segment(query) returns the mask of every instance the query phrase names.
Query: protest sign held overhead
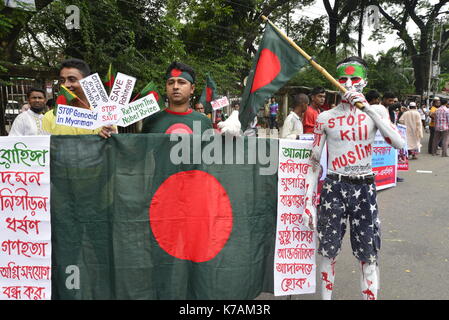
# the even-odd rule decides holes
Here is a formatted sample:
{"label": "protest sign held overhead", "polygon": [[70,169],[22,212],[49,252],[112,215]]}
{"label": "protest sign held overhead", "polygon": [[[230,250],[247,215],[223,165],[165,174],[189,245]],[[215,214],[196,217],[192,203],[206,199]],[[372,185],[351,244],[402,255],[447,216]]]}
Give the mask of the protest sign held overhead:
{"label": "protest sign held overhead", "polygon": [[225,107],[229,106],[229,101],[227,97],[226,96],[219,99],[212,101],[211,102],[211,103],[213,110],[217,110],[222,109]]}

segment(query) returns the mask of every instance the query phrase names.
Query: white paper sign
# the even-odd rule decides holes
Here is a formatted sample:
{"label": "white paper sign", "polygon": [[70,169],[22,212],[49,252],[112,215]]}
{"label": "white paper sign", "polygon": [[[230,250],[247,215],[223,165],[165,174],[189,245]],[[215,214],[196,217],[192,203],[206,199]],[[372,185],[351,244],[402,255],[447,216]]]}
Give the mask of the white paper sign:
{"label": "white paper sign", "polygon": [[123,115],[118,124],[120,126],[125,127],[130,125],[136,122],[157,112],[160,110],[158,103],[153,94],[150,94],[133,102],[129,104],[125,107],[121,109]]}
{"label": "white paper sign", "polygon": [[17,8],[22,9],[28,11],[36,11],[35,0],[4,0],[4,3],[6,7]]}
{"label": "white paper sign", "polygon": [[310,166],[308,162],[311,152],[313,141],[307,141],[279,139],[279,148],[278,189],[278,208],[274,270],[274,294],[277,296],[297,294],[314,293],[316,289],[316,233],[304,225],[303,218],[305,201],[306,183],[305,179]]}
{"label": "white paper sign", "polygon": [[97,129],[100,125],[98,119],[98,113],[87,109],[80,108],[64,105],[58,105],[56,117],[56,124],[86,129]]}
{"label": "white paper sign", "polygon": [[109,96],[109,101],[99,109],[99,121],[101,125],[112,125],[117,124],[120,119],[123,115],[121,109],[127,106],[131,97],[136,80],[136,78],[127,75],[122,73],[118,72]]}
{"label": "white paper sign", "polygon": [[213,110],[218,110],[223,108],[229,106],[229,101],[227,97],[226,96],[219,99],[212,101],[211,102],[211,103]]}
{"label": "white paper sign", "polygon": [[0,299],[13,300],[51,300],[51,235],[50,212],[50,136],[27,136],[25,137],[0,137]]}
{"label": "white paper sign", "polygon": [[87,77],[80,80],[79,82],[90,105],[92,108],[97,109],[101,105],[108,103],[109,99],[107,93],[101,80],[97,72]]}

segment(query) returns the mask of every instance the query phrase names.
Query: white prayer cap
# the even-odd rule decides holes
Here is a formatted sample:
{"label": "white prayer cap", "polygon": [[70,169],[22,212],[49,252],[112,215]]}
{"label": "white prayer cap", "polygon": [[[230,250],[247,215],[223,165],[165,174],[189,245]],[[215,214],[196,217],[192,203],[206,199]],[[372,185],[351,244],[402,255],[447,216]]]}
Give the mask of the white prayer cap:
{"label": "white prayer cap", "polygon": [[409,106],[415,106],[416,108],[416,103],[415,102],[411,102],[410,101]]}

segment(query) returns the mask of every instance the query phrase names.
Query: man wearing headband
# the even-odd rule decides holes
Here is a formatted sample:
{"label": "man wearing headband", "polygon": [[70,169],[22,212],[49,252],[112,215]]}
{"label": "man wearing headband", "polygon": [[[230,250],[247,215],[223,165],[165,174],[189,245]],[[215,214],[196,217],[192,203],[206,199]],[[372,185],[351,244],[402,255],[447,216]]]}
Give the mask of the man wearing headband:
{"label": "man wearing headband", "polygon": [[[371,164],[372,154],[372,147],[377,130],[379,130],[387,142],[396,148],[402,148],[404,142],[399,133],[389,120],[388,111],[381,105],[369,105],[361,91],[367,84],[366,63],[358,57],[350,57],[337,64],[337,79],[347,91],[342,97],[342,101],[337,107],[319,114],[314,129],[314,140],[310,162],[312,170],[307,174],[306,181],[305,222],[311,228],[317,228],[319,243],[318,253],[323,257],[320,269],[320,277],[322,281],[322,299],[331,299],[334,282],[336,258],[341,249],[341,243],[349,222],[351,243],[354,256],[360,261],[362,270],[361,290],[364,299],[376,299],[379,282],[377,262],[380,245],[380,230],[376,197],[376,188]],[[318,206],[316,209],[316,187],[321,169],[319,161],[326,141],[328,153],[328,169],[321,193]],[[355,107],[356,102],[363,104],[363,110]]]}
{"label": "man wearing headband", "polygon": [[208,118],[197,112],[194,112],[190,107],[190,99],[195,89],[195,72],[190,66],[177,62],[173,62],[168,68],[165,76],[166,80],[166,93],[168,98],[169,104],[166,109],[151,116],[145,119],[142,128],[142,133],[193,133],[193,124],[196,120],[201,126],[201,133],[208,129],[212,129],[212,123]]}

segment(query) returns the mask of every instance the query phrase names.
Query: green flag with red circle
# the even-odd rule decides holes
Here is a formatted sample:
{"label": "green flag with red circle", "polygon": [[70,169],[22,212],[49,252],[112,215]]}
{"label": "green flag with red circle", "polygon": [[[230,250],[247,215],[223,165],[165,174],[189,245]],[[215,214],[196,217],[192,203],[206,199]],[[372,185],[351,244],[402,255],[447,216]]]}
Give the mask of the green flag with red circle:
{"label": "green flag with red circle", "polygon": [[199,100],[200,103],[204,105],[205,113],[211,113],[213,110],[211,103],[211,101],[216,100],[217,98],[217,87],[215,82],[212,77],[208,74],[207,73],[205,86],[202,92],[201,96]]}
{"label": "green flag with red circle", "polygon": [[[224,164],[224,153],[220,163],[174,164],[172,150],[178,144],[165,134],[147,134],[143,135],[117,135],[105,140],[93,135],[77,136],[51,136],[51,173],[52,255],[52,299],[255,299],[262,291],[272,291],[277,203],[277,174],[261,175],[259,159],[255,164]],[[79,283],[77,291],[67,285],[67,269],[76,265]],[[248,137],[239,137],[244,143],[244,159],[249,159]],[[200,146],[203,151],[213,142],[202,141]],[[197,153],[190,139],[190,158]],[[218,142],[224,143],[225,137],[217,136]],[[259,143],[269,143],[269,139],[258,139]]]}
{"label": "green flag with red circle", "polygon": [[162,97],[159,92],[159,90],[155,83],[151,80],[132,100],[133,101],[134,101],[139,98],[152,94],[158,103],[161,109],[164,109],[165,107],[164,101]]}
{"label": "green flag with red circle", "polygon": [[239,118],[242,125],[243,132],[252,121],[256,115],[260,107],[264,105],[265,101],[275,93],[293,77],[308,61],[294,49],[289,42],[282,37],[268,22],[267,22],[264,34],[257,53],[254,59],[252,68],[248,76],[242,99]]}

